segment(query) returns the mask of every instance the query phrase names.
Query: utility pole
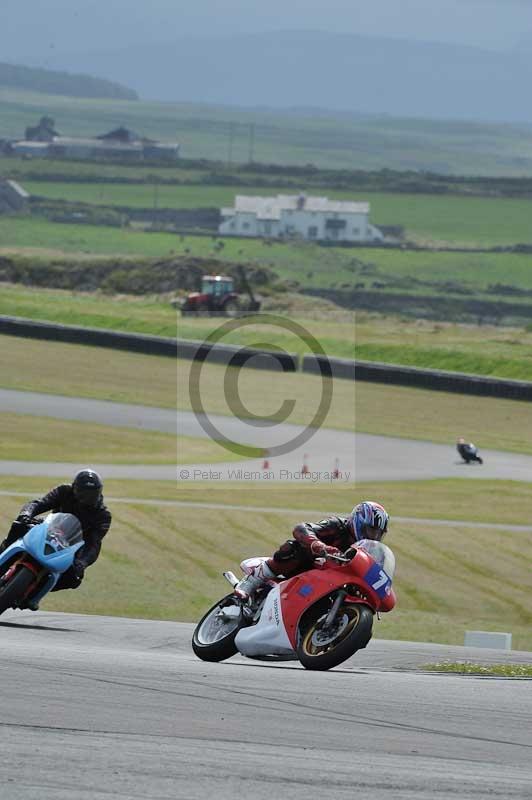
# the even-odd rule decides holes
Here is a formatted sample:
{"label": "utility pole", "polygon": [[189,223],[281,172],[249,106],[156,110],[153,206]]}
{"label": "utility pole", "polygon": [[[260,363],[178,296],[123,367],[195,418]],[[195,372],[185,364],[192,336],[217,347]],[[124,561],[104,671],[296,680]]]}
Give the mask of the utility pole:
{"label": "utility pole", "polygon": [[228,166],[232,165],[233,143],[234,139],[235,127],[235,123],[231,122],[229,126],[229,132],[228,155]]}
{"label": "utility pole", "polygon": [[254,157],[255,132],[255,124],[251,122],[249,130],[249,150],[248,161],[250,164],[253,163]]}

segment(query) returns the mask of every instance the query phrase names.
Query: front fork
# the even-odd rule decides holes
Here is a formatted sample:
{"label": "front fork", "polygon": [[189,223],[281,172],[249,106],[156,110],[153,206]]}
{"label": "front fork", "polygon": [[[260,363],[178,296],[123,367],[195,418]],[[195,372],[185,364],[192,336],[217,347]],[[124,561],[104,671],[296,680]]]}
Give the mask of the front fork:
{"label": "front fork", "polygon": [[338,613],[342,605],[344,600],[348,593],[342,589],[338,593],[332,606],[327,615],[323,623],[322,627],[327,628],[331,627],[335,621]]}

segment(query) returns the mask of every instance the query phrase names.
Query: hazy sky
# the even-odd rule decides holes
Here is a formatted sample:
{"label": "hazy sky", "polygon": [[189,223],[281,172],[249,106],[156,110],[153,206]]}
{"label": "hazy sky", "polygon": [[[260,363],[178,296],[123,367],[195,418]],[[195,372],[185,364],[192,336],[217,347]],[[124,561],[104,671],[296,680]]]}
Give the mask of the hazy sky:
{"label": "hazy sky", "polygon": [[120,0],[0,0],[0,60],[15,60],[31,53],[45,61],[47,51],[55,53],[107,49],[143,42],[167,42],[187,34],[234,34],[287,29],[337,31],[451,42],[487,47],[512,48],[524,34],[532,34],[532,0],[326,0],[223,0]]}

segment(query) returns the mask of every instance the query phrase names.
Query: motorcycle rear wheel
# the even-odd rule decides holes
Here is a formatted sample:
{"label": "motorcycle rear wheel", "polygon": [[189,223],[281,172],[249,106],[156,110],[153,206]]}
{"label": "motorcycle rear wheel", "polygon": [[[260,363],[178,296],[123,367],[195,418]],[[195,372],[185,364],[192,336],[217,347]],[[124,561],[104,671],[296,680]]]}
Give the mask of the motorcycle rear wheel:
{"label": "motorcycle rear wheel", "polygon": [[212,662],[218,662],[229,658],[238,652],[234,640],[239,630],[247,624],[243,617],[242,612],[237,616],[227,619],[223,619],[223,607],[237,606],[237,602],[231,605],[230,601],[235,596],[227,595],[207,611],[194,630],[192,641],[192,648],[195,654],[202,660]]}
{"label": "motorcycle rear wheel", "polygon": [[354,654],[358,650],[366,647],[372,635],[373,613],[368,606],[360,604],[346,604],[339,609],[336,625],[331,632],[324,630],[322,626],[326,616],[322,608],[317,608],[315,614],[306,617],[304,630],[300,632],[300,636],[296,651],[301,664],[307,669],[316,670],[328,670],[343,662]]}
{"label": "motorcycle rear wheel", "polygon": [[0,614],[10,608],[19,606],[24,600],[31,586],[35,581],[35,575],[29,568],[22,566],[15,573],[4,586],[0,587]]}

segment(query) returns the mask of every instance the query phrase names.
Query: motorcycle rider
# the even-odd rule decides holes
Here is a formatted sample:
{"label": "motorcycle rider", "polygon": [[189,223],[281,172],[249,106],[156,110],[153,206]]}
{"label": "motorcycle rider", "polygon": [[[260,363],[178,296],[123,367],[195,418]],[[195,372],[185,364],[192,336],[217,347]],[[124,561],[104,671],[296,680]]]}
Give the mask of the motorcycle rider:
{"label": "motorcycle rider", "polygon": [[288,578],[312,568],[314,564],[314,559],[328,555],[339,554],[357,542],[363,539],[381,540],[387,532],[389,516],[382,505],[374,501],[367,500],[356,505],[348,517],[331,516],[317,523],[301,522],[293,529],[293,539],[288,540],[266,561],[261,563],[252,573],[241,580],[235,587],[235,593],[245,601],[258,589],[281,575]]}
{"label": "motorcycle rider", "polygon": [[481,464],[484,463],[482,459],[478,454],[477,447],[472,443],[467,443],[464,438],[460,437],[457,441],[456,448],[459,454],[466,463],[469,463],[471,461],[476,461]]}
{"label": "motorcycle rider", "polygon": [[[102,540],[110,528],[112,517],[111,513],[103,501],[103,483],[99,474],[87,467],[76,474],[71,484],[58,485],[41,498],[32,500],[24,505],[5,539],[0,545],[0,553],[29,530],[33,518],[45,512],[51,511],[74,514],[79,520],[83,531],[84,545],[77,551],[73,565],[61,575],[52,592],[68,588],[75,589],[80,586],[84,576],[85,569],[96,561],[100,552]],[[33,610],[37,610],[37,606],[29,606]]]}

